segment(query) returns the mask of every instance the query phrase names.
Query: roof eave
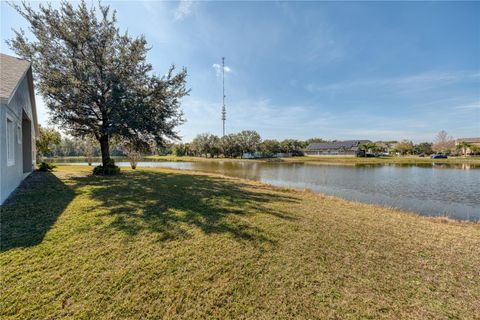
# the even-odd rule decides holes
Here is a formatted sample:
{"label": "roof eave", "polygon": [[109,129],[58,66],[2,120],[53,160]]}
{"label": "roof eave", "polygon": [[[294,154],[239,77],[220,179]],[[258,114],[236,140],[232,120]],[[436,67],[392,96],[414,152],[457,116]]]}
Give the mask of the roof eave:
{"label": "roof eave", "polygon": [[36,107],[35,93],[34,89],[33,76],[32,66],[31,63],[29,67],[27,70],[26,75],[30,93],[30,97],[33,121],[35,132],[35,137],[39,137],[39,130],[37,114]]}
{"label": "roof eave", "polygon": [[[17,90],[24,77],[25,77],[29,70],[31,70],[32,65],[30,61],[29,64],[27,68],[25,70],[21,76],[19,82],[18,80],[13,90],[11,91],[6,103],[8,104],[10,103],[12,98],[14,97],[15,93]],[[2,97],[2,100],[6,98],[4,97]]]}
{"label": "roof eave", "polygon": [[34,86],[33,79],[32,65],[30,61],[28,66],[20,78],[15,87],[11,92],[9,97],[0,97],[0,103],[8,105],[11,101],[15,94],[20,84],[26,76],[29,89],[30,98],[32,114],[32,120],[34,125],[35,135],[37,138],[39,135],[38,120],[37,116],[35,96]]}

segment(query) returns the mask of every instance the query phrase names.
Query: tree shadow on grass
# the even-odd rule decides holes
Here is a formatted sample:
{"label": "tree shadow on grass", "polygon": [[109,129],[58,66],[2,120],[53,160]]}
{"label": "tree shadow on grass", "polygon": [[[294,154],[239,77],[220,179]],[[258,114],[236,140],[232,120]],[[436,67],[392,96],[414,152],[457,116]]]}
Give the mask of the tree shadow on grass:
{"label": "tree shadow on grass", "polygon": [[278,210],[273,210],[266,204],[274,201],[291,202],[298,201],[293,197],[281,195],[277,192],[269,192],[260,188],[254,191],[246,189],[252,187],[241,182],[212,176],[187,174],[144,171],[126,173],[115,177],[79,177],[73,178],[76,189],[88,184],[90,197],[98,201],[100,206],[108,211],[106,215],[115,217],[108,227],[124,232],[132,237],[142,232],[149,232],[157,235],[159,241],[190,238],[198,229],[205,234],[227,234],[239,241],[257,244],[264,242],[272,243],[274,239],[263,229],[246,218],[253,215],[264,214],[274,219],[291,220],[296,218]]}
{"label": "tree shadow on grass", "polygon": [[75,196],[74,191],[68,187],[52,173],[46,172],[34,172],[22,182],[12,195],[0,208],[0,249],[2,252],[13,248],[28,247],[41,243],[45,235],[51,228],[58,218]]}

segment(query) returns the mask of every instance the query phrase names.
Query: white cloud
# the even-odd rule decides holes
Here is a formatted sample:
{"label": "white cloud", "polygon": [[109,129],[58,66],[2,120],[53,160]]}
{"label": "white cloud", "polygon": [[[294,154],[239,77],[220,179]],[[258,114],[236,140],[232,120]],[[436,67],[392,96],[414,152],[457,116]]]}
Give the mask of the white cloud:
{"label": "white cloud", "polygon": [[404,139],[411,140],[415,143],[418,143],[424,141],[431,141],[435,136],[437,132],[433,131],[419,132],[414,130],[390,129],[385,129],[381,128],[379,129],[346,129],[342,131],[342,139],[369,139],[375,141],[396,140],[400,140]]}
{"label": "white cloud", "polygon": [[384,78],[371,78],[348,81],[332,83],[323,85],[309,84],[305,87],[308,91],[312,92],[334,90],[347,90],[362,87],[391,88],[405,92],[408,91],[415,91],[426,90],[437,87],[441,85],[448,85],[464,81],[479,81],[480,77],[480,73],[456,72],[445,72],[441,73],[435,72],[426,72],[407,76]]}
{"label": "white cloud", "polygon": [[[212,66],[218,78],[219,77],[222,75],[222,66],[219,64],[216,63],[212,65]],[[224,68],[225,73],[231,73],[233,71],[230,67],[226,66]]]}
{"label": "white cloud", "polygon": [[455,106],[454,109],[461,110],[480,110],[480,102],[472,102],[474,103],[463,105]]}
{"label": "white cloud", "polygon": [[[310,117],[312,112],[311,107],[300,105],[278,105],[274,103],[269,99],[260,98],[252,100],[227,101],[227,119],[226,123],[227,133],[238,132],[244,130],[257,130],[264,139],[269,138],[283,139],[284,138],[295,138],[310,137],[310,131],[312,135],[317,134],[313,128],[318,128],[329,123],[329,116],[326,112],[317,111],[314,120]],[[180,131],[184,141],[189,141],[199,133],[208,132],[220,135],[222,130],[221,113],[221,97],[216,101],[203,101],[189,97],[183,104],[187,122],[181,127]],[[308,123],[308,128],[304,128],[302,124]]]}
{"label": "white cloud", "polygon": [[191,0],[181,0],[178,5],[174,12],[174,19],[177,20],[182,20],[189,16],[193,13],[195,2]]}
{"label": "white cloud", "polygon": [[[386,114],[379,114],[373,111],[353,111],[335,112],[327,111],[326,105],[278,104],[270,99],[260,97],[255,99],[227,101],[227,119],[226,123],[227,133],[238,132],[242,130],[255,130],[259,132],[263,139],[283,139],[288,138],[305,139],[313,137],[342,140],[349,139],[394,140],[409,139],[416,143],[424,141],[432,141],[439,130],[445,130],[456,137],[463,136],[478,136],[480,128],[478,122],[467,120],[472,118],[466,113],[456,112],[450,117],[445,117],[443,112],[433,111],[419,114],[415,111],[401,116],[394,116]],[[184,141],[190,141],[199,133],[206,132],[221,135],[222,126],[221,117],[221,97],[216,100],[205,100],[188,97],[183,104],[187,122],[181,126],[180,131]],[[466,104],[457,103],[458,107],[469,106],[468,100]],[[462,126],[457,125],[464,122]]]}

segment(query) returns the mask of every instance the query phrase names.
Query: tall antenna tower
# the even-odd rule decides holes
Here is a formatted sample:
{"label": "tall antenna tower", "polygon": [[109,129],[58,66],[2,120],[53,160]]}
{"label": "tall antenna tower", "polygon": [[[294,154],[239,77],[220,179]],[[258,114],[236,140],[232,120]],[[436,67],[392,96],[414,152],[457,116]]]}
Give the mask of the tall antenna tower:
{"label": "tall antenna tower", "polygon": [[222,91],[223,95],[222,100],[222,106],[221,117],[223,124],[223,136],[225,136],[225,128],[226,114],[225,97],[226,99],[225,90],[225,76],[224,78],[225,72],[225,59],[226,58],[222,57]]}

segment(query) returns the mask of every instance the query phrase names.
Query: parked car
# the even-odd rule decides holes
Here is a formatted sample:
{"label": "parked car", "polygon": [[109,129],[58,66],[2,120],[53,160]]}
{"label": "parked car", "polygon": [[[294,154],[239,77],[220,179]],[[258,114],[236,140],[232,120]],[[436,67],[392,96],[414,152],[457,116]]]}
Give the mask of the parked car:
{"label": "parked car", "polygon": [[439,154],[435,154],[430,157],[432,159],[447,159],[448,157],[447,155]]}

